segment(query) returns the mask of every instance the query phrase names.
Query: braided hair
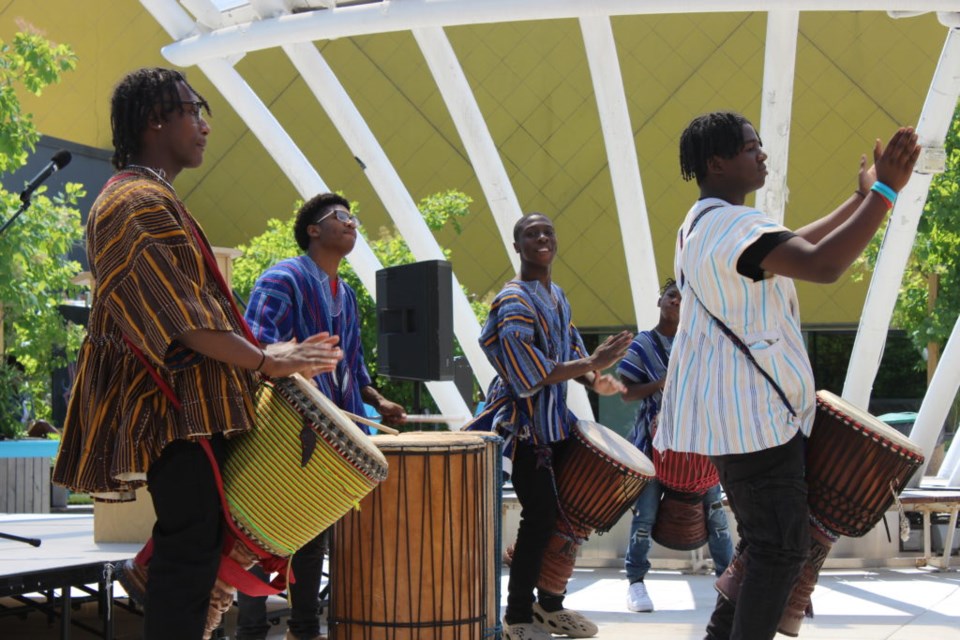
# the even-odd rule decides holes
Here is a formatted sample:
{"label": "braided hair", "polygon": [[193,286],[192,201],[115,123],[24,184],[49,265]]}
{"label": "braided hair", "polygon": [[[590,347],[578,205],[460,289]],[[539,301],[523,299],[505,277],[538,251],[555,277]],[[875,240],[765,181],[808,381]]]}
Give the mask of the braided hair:
{"label": "braided hair", "polygon": [[739,153],[744,144],[743,126],[751,124],[743,115],[732,112],[714,112],[699,116],[691,121],[681,135],[679,149],[680,166],[683,179],[688,181],[695,178],[699,185],[706,178],[708,160],[712,157],[732,158]]}
{"label": "braided hair", "polygon": [[177,111],[185,113],[178,87],[178,83],[183,83],[196,95],[201,107],[210,115],[210,108],[205,99],[190,86],[182,72],[164,68],[141,68],[126,75],[115,87],[111,100],[111,123],[114,151],[111,161],[115,169],[121,169],[131,162],[141,151],[141,135],[153,118],[166,121],[168,114]]}
{"label": "braided hair", "polygon": [[670,288],[675,287],[679,289],[679,287],[675,279],[668,277],[664,282],[659,291],[659,296],[662,297]]}
{"label": "braided hair", "polygon": [[306,227],[316,223],[326,209],[339,204],[349,211],[351,207],[346,198],[334,193],[322,193],[313,197],[302,205],[297,212],[294,227],[294,234],[296,242],[303,251],[308,251],[310,239]]}

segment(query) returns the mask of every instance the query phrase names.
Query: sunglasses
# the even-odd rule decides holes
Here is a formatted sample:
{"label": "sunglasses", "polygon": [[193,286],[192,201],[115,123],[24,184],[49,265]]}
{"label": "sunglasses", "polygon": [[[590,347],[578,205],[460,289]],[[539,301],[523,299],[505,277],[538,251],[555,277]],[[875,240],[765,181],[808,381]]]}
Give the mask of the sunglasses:
{"label": "sunglasses", "polygon": [[340,208],[329,211],[314,222],[313,224],[319,224],[326,219],[334,215],[336,216],[337,220],[343,223],[352,223],[356,226],[360,225],[359,218],[348,211]]}

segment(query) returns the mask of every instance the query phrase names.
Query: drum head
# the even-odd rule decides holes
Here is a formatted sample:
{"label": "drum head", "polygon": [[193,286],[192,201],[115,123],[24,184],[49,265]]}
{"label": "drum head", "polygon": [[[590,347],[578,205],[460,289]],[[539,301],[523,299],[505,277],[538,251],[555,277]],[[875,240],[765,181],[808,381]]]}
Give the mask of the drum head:
{"label": "drum head", "polygon": [[343,436],[347,438],[361,450],[382,465],[386,466],[387,462],[380,450],[372,443],[371,437],[366,434],[351,420],[326,396],[316,387],[312,380],[308,380],[300,374],[294,374],[288,378],[276,380],[274,384],[283,384],[288,381],[295,385],[297,389],[311,400],[315,406],[339,428]]}
{"label": "drum head", "polygon": [[437,431],[426,432],[422,431],[415,432],[405,432],[398,435],[375,435],[370,438],[380,450],[388,452],[401,450],[405,452],[441,450],[465,450],[481,449],[486,447],[486,441],[477,434],[467,432]]}
{"label": "drum head", "polygon": [[867,412],[826,390],[818,390],[817,395],[818,400],[856,424],[895,446],[913,453],[922,458],[923,454],[921,449],[913,442],[898,431]]}
{"label": "drum head", "polygon": [[655,477],[655,469],[652,461],[631,443],[612,430],[596,422],[582,420],[577,422],[576,429],[584,440],[607,457],[644,476]]}

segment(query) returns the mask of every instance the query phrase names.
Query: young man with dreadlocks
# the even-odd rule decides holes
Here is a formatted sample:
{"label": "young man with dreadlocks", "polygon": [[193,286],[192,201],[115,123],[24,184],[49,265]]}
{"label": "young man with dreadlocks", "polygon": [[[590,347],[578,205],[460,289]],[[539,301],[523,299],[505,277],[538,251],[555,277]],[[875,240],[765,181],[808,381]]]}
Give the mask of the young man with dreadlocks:
{"label": "young man with dreadlocks", "polygon": [[209,106],[178,71],[151,67],[130,73],[115,88],[111,104],[115,174],[105,186],[91,209],[87,225],[88,258],[95,281],[89,327],[78,357],[78,371],[69,404],[54,474],[55,482],[104,500],[132,501],[135,488],[147,484],[157,517],[145,594],[145,639],[196,639],[203,636],[210,594],[220,563],[222,533],[220,503],[211,464],[200,442],[207,439],[214,458],[223,459],[223,436],[241,433],[253,427],[253,398],[258,373],[276,376],[333,370],[341,355],[335,339],[321,335],[299,344],[287,343],[266,350],[244,338],[244,325],[209,258],[209,243],[171,185],[182,169],[200,167],[210,128],[205,116]]}
{"label": "young man with dreadlocks", "polygon": [[510,570],[504,625],[504,640],[551,640],[552,632],[578,638],[594,636],[599,628],[581,613],[563,608],[564,595],[539,590],[536,599],[534,593],[539,578],[543,555],[559,515],[552,462],[562,456],[577,420],[566,404],[567,383],[573,379],[603,396],[624,392],[624,386],[612,376],[600,372],[618,361],[633,337],[627,330],[609,337],[589,356],[572,319],[571,308],[561,288],[552,281],[552,266],[558,247],[553,221],[539,212],[522,216],[514,226],[514,248],[520,256],[520,273],[506,284],[494,300],[480,336],[480,345],[498,374],[489,387],[485,409],[466,429],[495,431],[505,439],[504,455],[512,458],[511,480],[522,509]]}
{"label": "young man with dreadlocks", "polygon": [[719,111],[693,119],[680,138],[681,176],[696,180],[701,194],[679,231],[674,265],[682,296],[681,317],[670,360],[655,448],[708,454],[716,466],[738,525],[742,551],[750,550],[736,603],[719,596],[706,632],[709,639],[765,640],[774,637],[786,601],[809,551],[808,507],[804,467],[804,443],[811,430],[815,408],[814,382],[802,335],[794,279],[824,283],[835,282],[867,246],[910,176],[920,151],[913,128],[900,128],[885,147],[876,140],[873,167],[866,169],[866,157],[861,158],[857,189],[835,211],[793,232],[745,203],[747,196],[765,184],[767,158],[754,127],[740,114]]}

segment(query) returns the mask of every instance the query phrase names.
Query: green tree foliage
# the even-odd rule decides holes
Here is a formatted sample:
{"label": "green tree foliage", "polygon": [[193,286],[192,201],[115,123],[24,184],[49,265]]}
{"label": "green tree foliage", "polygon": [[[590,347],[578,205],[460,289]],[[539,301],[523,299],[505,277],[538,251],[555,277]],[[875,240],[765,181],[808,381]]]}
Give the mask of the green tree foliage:
{"label": "green tree foliage", "polygon": [[[947,155],[946,170],[933,178],[918,229],[912,253],[906,267],[892,321],[893,325],[904,330],[919,353],[932,341],[942,348],[947,340],[960,313],[960,270],[957,263],[960,258],[960,106],[959,104],[948,132],[945,145]],[[864,255],[857,263],[859,277],[875,267],[882,238],[882,229],[868,247]],[[932,309],[928,309],[929,291],[929,276],[937,274],[939,285],[935,303]],[[923,363],[918,358],[917,365],[922,367]]]}
{"label": "green tree foliage", "polygon": [[[68,328],[57,307],[66,298],[72,297],[78,288],[69,281],[79,272],[79,264],[63,259],[67,252],[82,236],[77,200],[84,195],[81,185],[68,184],[64,193],[51,198],[43,195],[43,188],[37,191],[30,208],[0,236],[0,304],[3,310],[4,341],[0,375],[0,398],[29,397],[32,413],[39,418],[50,418],[51,371],[64,364],[79,344],[80,328]],[[17,33],[10,43],[0,41],[0,172],[15,171],[24,165],[40,137],[30,115],[22,111],[17,92],[23,89],[39,97],[45,87],[60,80],[62,74],[76,67],[76,57],[67,45],[57,45],[34,33]],[[0,187],[0,216],[5,222],[21,205],[17,195]],[[23,426],[10,411],[0,411],[0,435],[17,436],[22,434]],[[19,367],[7,365],[7,358],[15,359]]]}
{"label": "green tree foliage", "polygon": [[[238,247],[244,254],[234,262],[233,285],[238,295],[246,301],[260,273],[279,261],[302,253],[294,238],[295,213],[286,220],[268,219],[266,231],[246,244]],[[411,383],[390,380],[377,376],[377,345],[376,310],[374,294],[366,289],[348,262],[344,260],[339,274],[357,293],[361,330],[361,339],[369,371],[377,386],[386,397],[411,408],[413,395]],[[451,190],[422,198],[418,207],[428,227],[436,233],[449,226],[457,233],[461,231],[460,220],[468,215],[472,199],[462,192]],[[367,241],[375,255],[385,267],[408,264],[416,261],[405,241],[397,234],[381,227],[377,238],[371,238],[363,226],[358,230]],[[476,315],[481,321],[487,317],[489,302],[477,300],[467,292]],[[361,207],[353,201],[350,209],[359,216]],[[429,409],[435,409],[427,393],[423,398]],[[302,202],[296,202],[294,212],[301,206]],[[445,255],[449,260],[449,250],[444,250]]]}

